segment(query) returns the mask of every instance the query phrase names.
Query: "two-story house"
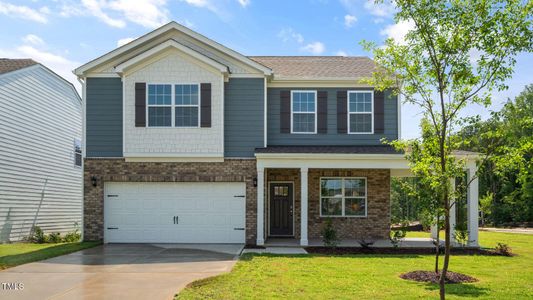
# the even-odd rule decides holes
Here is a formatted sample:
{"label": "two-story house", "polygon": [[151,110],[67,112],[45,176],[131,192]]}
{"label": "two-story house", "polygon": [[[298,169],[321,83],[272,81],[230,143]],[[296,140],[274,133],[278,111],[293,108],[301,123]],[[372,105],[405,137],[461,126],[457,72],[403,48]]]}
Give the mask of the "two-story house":
{"label": "two-story house", "polygon": [[380,139],[394,140],[400,137],[400,103],[397,96],[375,90],[360,80],[373,74],[374,62],[366,57],[292,57],[244,56],[177,23],[171,22],[76,69],[75,73],[83,81],[85,153],[84,186],[84,235],[87,240],[102,239],[106,242],[185,243],[243,243],[263,245],[268,238],[283,237],[297,239],[301,245],[307,245],[311,239],[319,239],[325,219],[331,218],[341,238],[388,238],[390,223],[390,177],[408,175],[408,165],[402,154],[383,144]]}

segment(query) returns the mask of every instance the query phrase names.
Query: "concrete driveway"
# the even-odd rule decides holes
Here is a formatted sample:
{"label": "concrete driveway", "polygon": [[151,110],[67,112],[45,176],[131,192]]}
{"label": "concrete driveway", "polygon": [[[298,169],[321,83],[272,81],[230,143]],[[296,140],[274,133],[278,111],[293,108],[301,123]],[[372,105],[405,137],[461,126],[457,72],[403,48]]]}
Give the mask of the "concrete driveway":
{"label": "concrete driveway", "polygon": [[231,270],[243,246],[226,244],[222,245],[120,244],[109,244],[38,262],[23,265],[0,272],[0,283],[22,283],[24,287],[20,290],[6,290],[0,284],[0,298],[5,299],[115,299],[170,299],[190,282],[199,279],[214,276]]}

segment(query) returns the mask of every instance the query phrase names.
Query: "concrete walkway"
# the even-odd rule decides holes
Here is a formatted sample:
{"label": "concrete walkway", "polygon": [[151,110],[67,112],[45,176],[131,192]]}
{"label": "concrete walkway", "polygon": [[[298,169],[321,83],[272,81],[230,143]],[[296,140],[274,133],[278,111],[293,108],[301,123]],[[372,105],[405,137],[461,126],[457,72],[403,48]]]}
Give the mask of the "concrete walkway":
{"label": "concrete walkway", "polygon": [[195,280],[217,275],[231,270],[242,250],[243,245],[159,245],[137,244],[114,244],[105,245],[42,261],[23,265],[0,272],[0,283],[23,283],[23,290],[0,290],[0,299],[155,299],[170,299],[189,283]]}
{"label": "concrete walkway", "polygon": [[483,228],[479,228],[480,231],[498,232],[505,233],[512,233],[525,234],[529,234],[533,235],[533,228],[495,228],[485,227]]}

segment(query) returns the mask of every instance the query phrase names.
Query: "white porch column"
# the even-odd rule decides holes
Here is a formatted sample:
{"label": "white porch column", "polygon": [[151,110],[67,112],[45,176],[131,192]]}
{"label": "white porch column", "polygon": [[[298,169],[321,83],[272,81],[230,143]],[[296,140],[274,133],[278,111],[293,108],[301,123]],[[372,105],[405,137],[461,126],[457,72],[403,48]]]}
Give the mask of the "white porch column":
{"label": "white porch column", "polygon": [[257,245],[264,245],[265,240],[264,239],[264,168],[258,168],[257,173],[257,215],[256,220],[257,218],[257,239],[256,241]]}
{"label": "white porch column", "polygon": [[301,194],[301,224],[300,228],[301,228],[300,236],[301,238],[300,243],[303,247],[308,245],[308,168],[303,166],[300,170]]}
{"label": "white porch column", "polygon": [[452,204],[450,208],[450,231],[451,243],[453,247],[457,244],[455,236],[456,218],[456,211],[457,205],[456,200],[457,200],[453,194],[456,191],[455,178],[450,178],[450,190],[452,197],[450,197],[450,204]]}
{"label": "white porch column", "polygon": [[467,179],[470,183],[468,187],[467,204],[468,236],[468,246],[475,247],[479,246],[478,228],[479,216],[479,197],[477,171],[477,166],[475,160],[467,163]]}
{"label": "white porch column", "polygon": [[436,239],[437,238],[438,226],[437,224],[433,224],[435,225],[431,225],[430,230],[431,228],[431,237],[432,239]]}

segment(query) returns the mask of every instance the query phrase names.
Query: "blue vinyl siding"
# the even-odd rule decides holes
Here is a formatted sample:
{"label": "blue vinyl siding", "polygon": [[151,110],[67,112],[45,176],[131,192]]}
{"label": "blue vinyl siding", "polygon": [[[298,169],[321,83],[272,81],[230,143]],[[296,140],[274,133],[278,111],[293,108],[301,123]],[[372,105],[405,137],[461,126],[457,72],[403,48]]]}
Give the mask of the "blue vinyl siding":
{"label": "blue vinyl siding", "polygon": [[260,78],[231,78],[225,85],[224,112],[224,143],[225,157],[253,157],[255,148],[264,147],[264,79]]}
{"label": "blue vinyl siding", "polygon": [[86,89],[86,157],[123,157],[123,129],[122,82],[120,78],[87,78]]}
{"label": "blue vinyl siding", "polygon": [[387,91],[385,92],[384,115],[384,134],[341,134],[337,133],[337,91],[342,90],[348,90],[345,88],[324,88],[312,89],[306,88],[303,90],[308,90],[327,91],[328,95],[327,112],[327,134],[300,134],[280,133],[280,92],[283,90],[298,90],[298,88],[269,88],[267,92],[268,114],[268,146],[287,146],[298,145],[302,146],[341,145],[382,145],[381,139],[385,138],[389,140],[394,140],[398,138],[398,115],[397,111],[398,107],[397,98]]}

